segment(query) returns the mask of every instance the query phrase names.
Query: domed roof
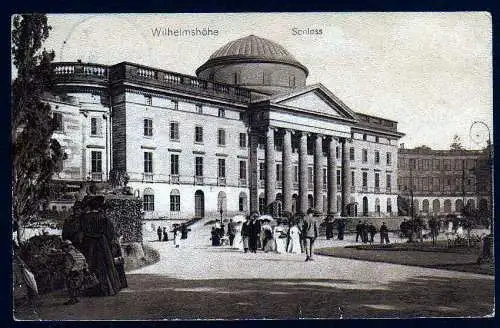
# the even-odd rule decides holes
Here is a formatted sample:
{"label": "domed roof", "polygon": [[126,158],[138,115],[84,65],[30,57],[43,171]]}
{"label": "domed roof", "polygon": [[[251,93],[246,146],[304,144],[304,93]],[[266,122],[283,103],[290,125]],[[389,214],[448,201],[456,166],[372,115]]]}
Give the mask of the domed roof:
{"label": "domed roof", "polygon": [[240,62],[246,61],[257,62],[272,62],[289,64],[300,68],[308,74],[308,69],[299,62],[282,46],[270,40],[253,35],[251,35],[229,42],[217,50],[209,57],[208,61],[199,68],[198,68],[197,72],[209,66],[215,65],[217,64],[237,61]]}
{"label": "domed roof", "polygon": [[229,56],[250,57],[255,57],[275,59],[289,61],[296,61],[296,59],[282,46],[270,40],[252,35],[250,35],[245,37],[232,41],[220,48],[211,55],[210,59]]}

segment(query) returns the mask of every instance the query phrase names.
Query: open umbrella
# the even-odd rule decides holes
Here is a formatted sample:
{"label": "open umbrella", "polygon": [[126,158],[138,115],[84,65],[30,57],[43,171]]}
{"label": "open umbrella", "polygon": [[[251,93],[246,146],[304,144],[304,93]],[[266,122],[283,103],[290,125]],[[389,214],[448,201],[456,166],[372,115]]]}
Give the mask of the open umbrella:
{"label": "open umbrella", "polygon": [[258,217],[257,220],[265,221],[266,220],[270,221],[274,220],[272,216],[270,215],[262,215]]}
{"label": "open umbrella", "polygon": [[232,218],[234,223],[235,221],[236,223],[240,222],[244,222],[246,221],[246,217],[243,215],[237,215]]}

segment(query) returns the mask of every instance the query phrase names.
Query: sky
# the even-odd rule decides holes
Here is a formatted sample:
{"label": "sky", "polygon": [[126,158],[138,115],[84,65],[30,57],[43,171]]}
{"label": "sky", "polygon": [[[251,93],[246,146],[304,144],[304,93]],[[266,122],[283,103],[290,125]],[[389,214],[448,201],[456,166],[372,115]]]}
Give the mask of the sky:
{"label": "sky", "polygon": [[[398,131],[407,134],[400,141],[409,149],[423,144],[435,149],[448,149],[456,133],[466,148],[477,149],[485,146],[487,131],[482,127],[472,133],[480,135],[479,139],[470,137],[470,129],[473,121],[482,121],[492,129],[493,104],[492,69],[492,33],[491,16],[484,12],[459,12],[455,13],[330,13],[166,14],[48,15],[48,21],[52,28],[49,38],[44,46],[56,52],[55,61],[77,61],[110,64],[127,61],[195,76],[195,70],[208,59],[211,54],[230,41],[252,34],[269,39],[282,45],[300,62],[309,69],[307,84],[322,83],[354,111],[398,121]],[[209,29],[218,31],[218,36],[153,36],[154,28],[187,29]],[[322,30],[321,34],[295,34],[294,30]]]}

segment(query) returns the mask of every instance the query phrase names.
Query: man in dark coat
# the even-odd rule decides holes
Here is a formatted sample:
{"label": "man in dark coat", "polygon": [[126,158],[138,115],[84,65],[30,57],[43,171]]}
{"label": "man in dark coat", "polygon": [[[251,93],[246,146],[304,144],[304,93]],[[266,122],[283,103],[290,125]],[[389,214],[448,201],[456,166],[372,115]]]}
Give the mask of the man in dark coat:
{"label": "man in dark coat", "polygon": [[344,238],[344,236],[346,225],[345,219],[338,219],[337,222],[338,236],[338,240],[343,240]]}
{"label": "man in dark coat", "polygon": [[236,231],[236,226],[232,219],[230,219],[230,221],[228,225],[228,233],[230,246],[233,246],[233,242],[235,237]]}
{"label": "man in dark coat", "polygon": [[368,241],[368,225],[367,221],[364,221],[362,225],[362,239],[363,243],[367,243]]}
{"label": "man in dark coat", "polygon": [[363,226],[361,221],[360,220],[356,226],[356,242],[358,242],[358,239],[361,237],[362,242],[363,241],[362,234]]}
{"label": "man in dark coat", "polygon": [[158,241],[162,241],[162,229],[159,225],[157,229]]}
{"label": "man in dark coat", "polygon": [[388,244],[390,243],[388,235],[388,229],[385,223],[386,222],[383,222],[381,227],[380,228],[380,236],[381,244],[384,244],[384,242]]}
{"label": "man in dark coat", "polygon": [[253,213],[250,218],[250,231],[249,244],[249,248],[251,252],[256,253],[257,247],[258,247],[258,243],[257,242],[260,237],[261,229],[261,224],[259,220],[257,220],[258,215],[257,213]]}
{"label": "man in dark coat", "polygon": [[331,217],[329,216],[327,216],[325,224],[326,226],[326,239],[328,240],[333,238],[333,222]]}
{"label": "man in dark coat", "polygon": [[369,226],[368,224],[368,229],[370,236],[370,243],[373,243],[374,241],[374,237],[377,231],[376,227],[374,226],[372,222],[370,222]]}

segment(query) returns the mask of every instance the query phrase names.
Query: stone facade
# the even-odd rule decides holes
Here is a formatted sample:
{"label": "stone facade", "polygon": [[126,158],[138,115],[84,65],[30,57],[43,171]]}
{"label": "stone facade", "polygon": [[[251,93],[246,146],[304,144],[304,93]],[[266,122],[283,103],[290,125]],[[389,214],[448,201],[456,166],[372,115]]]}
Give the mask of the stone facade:
{"label": "stone facade", "polygon": [[413,192],[414,213],[421,215],[439,215],[454,214],[461,215],[466,204],[468,204],[474,209],[490,210],[491,183],[488,164],[488,151],[479,151],[463,150],[459,151],[445,150],[435,150],[425,147],[412,149],[400,148],[398,153],[399,161],[398,165],[399,169],[398,183],[401,196],[409,200]]}
{"label": "stone facade", "polygon": [[[249,57],[211,58],[218,65],[204,65],[197,71],[216,70],[221,65],[221,71],[208,80],[126,62],[110,66],[79,63],[55,63],[54,94],[73,96],[78,101],[73,110],[80,123],[79,130],[72,136],[82,147],[81,161],[70,164],[81,168],[80,180],[105,180],[111,168],[127,171],[130,178],[129,184],[143,201],[146,218],[186,219],[193,217],[215,217],[226,216],[253,211],[267,212],[271,204],[277,204],[282,211],[304,212],[311,207],[325,214],[342,215],[390,216],[396,214],[397,184],[397,145],[402,133],[397,132],[397,122],[354,112],[321,84],[306,86],[307,69],[287,56],[283,57],[256,52]],[[282,79],[266,81],[277,89],[245,88],[238,83],[227,83],[225,70],[246,64],[249,69],[260,63],[273,72],[280,72],[280,66],[300,70],[304,80],[297,79],[295,87],[282,89]],[[88,153],[102,150],[101,170],[96,172],[96,161]],[[96,118],[102,118],[101,133],[97,136],[89,130],[96,126]],[[70,120],[72,116],[64,114],[64,120]]]}

